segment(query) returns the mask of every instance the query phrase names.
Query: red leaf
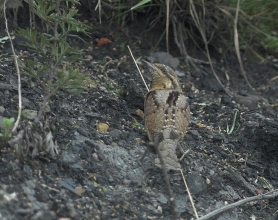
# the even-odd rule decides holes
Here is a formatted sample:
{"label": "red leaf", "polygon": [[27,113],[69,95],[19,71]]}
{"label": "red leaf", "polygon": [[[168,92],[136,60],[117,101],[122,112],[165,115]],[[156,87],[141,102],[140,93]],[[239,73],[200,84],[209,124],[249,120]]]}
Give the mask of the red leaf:
{"label": "red leaf", "polygon": [[112,43],[112,41],[110,39],[106,38],[100,38],[97,45],[99,47],[103,46],[103,45]]}

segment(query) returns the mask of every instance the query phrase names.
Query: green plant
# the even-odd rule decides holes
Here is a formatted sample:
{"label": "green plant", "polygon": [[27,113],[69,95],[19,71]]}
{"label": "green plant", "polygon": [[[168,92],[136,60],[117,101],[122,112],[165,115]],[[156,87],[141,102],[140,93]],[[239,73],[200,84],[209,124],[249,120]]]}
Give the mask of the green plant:
{"label": "green plant", "polygon": [[64,90],[71,93],[78,93],[86,89],[86,82],[90,85],[90,78],[80,73],[78,68],[70,64],[75,63],[80,60],[81,56],[82,50],[77,49],[68,43],[68,38],[77,38],[82,39],[75,33],[80,33],[87,34],[88,26],[76,19],[78,11],[75,6],[80,1],[76,0],[25,0],[29,5],[31,12],[41,19],[40,20],[45,32],[36,31],[33,26],[28,29],[20,29],[18,32],[21,37],[25,38],[24,45],[33,53],[31,58],[19,62],[20,67],[24,74],[30,77],[28,81],[31,80],[43,90],[42,102],[39,106],[39,110],[35,118],[33,123],[25,119],[22,124],[23,129],[18,132],[8,143],[10,146],[14,146],[19,157],[23,159],[29,156],[35,157],[41,152],[48,152],[52,157],[58,153],[58,146],[52,135],[51,126],[47,120],[42,121],[47,104],[53,95],[60,90]]}
{"label": "green plant", "polygon": [[43,89],[43,99],[37,116],[35,121],[39,122],[42,117],[47,103],[53,94],[57,93],[58,90],[62,89],[72,93],[77,93],[85,89],[86,89],[84,81],[90,81],[90,79],[84,75],[80,73],[78,68],[74,68],[69,64],[75,62],[80,59],[81,50],[73,48],[66,40],[70,37],[80,38],[74,33],[82,33],[87,34],[88,26],[75,18],[77,15],[78,11],[74,5],[79,2],[75,0],[34,0],[36,1],[25,0],[29,5],[32,12],[38,16],[42,21],[46,28],[46,33],[42,33],[36,30],[30,29],[21,29],[18,31],[20,36],[26,39],[25,46],[35,53],[35,57],[29,59],[25,62],[20,61],[20,66],[24,73],[40,84]]}
{"label": "green plant", "polygon": [[235,131],[236,123],[236,122],[238,111],[237,109],[234,114],[233,122],[232,123],[231,128],[228,124],[227,122],[226,131],[228,135],[231,135],[233,133],[234,133],[239,130],[240,126],[240,125],[241,124],[237,123],[238,124],[236,129]]}
{"label": "green plant", "polygon": [[132,127],[135,128],[140,128],[141,126],[141,125],[134,117],[133,120]]}
{"label": "green plant", "polygon": [[141,1],[131,8],[130,10],[135,10],[139,8],[145,4],[151,1],[152,0],[141,0]]}
{"label": "green plant", "polygon": [[12,136],[11,132],[10,134],[10,129],[13,122],[14,122],[14,118],[3,118],[4,129],[4,133],[0,133],[0,138],[4,140],[4,142],[7,142]]}
{"label": "green plant", "polygon": [[[277,9],[278,3],[276,0],[264,0],[256,1],[249,0],[245,1],[241,1],[240,5],[239,24],[239,35],[241,42],[246,44],[248,42],[256,41],[260,43],[263,48],[267,50],[271,49],[272,50],[277,50],[278,41],[277,32],[276,33],[278,23],[277,19],[278,13]],[[233,0],[229,2],[233,8],[236,5],[238,0]]]}
{"label": "green plant", "polygon": [[125,43],[124,42],[120,44],[119,49],[121,52],[124,52],[126,47]]}

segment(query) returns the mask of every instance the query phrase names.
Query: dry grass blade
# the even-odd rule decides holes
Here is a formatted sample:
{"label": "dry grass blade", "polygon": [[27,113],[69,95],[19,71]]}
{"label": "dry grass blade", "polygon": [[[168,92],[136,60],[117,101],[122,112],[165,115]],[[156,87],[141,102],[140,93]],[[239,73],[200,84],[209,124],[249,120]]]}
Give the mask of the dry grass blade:
{"label": "dry grass blade", "polygon": [[[216,79],[221,86],[228,95],[232,97],[233,95],[231,91],[230,91],[226,88],[224,86],[220,80],[214,69],[211,59],[208,47],[208,43],[205,32],[204,28],[200,22],[200,20],[196,11],[195,6],[193,2],[193,0],[190,0],[189,9],[190,7],[190,13],[194,22],[200,33],[205,45],[205,49],[206,51],[207,57],[209,60],[210,66],[213,73]],[[203,6],[204,8],[204,5]]]}
{"label": "dry grass blade", "polygon": [[7,0],[5,0],[4,3],[4,9],[3,7],[4,17],[5,21],[6,29],[11,45],[11,47],[14,59],[15,64],[18,77],[18,94],[19,98],[18,115],[17,119],[12,130],[14,133],[19,125],[19,124],[21,117],[22,106],[21,89],[21,77],[18,63],[17,56],[15,53],[15,52],[12,40],[9,32],[7,19],[6,14],[6,6]]}
{"label": "dry grass blade", "polygon": [[101,23],[101,11],[102,9],[101,4],[101,0],[98,0],[98,2],[95,8],[96,11],[98,7],[99,11],[99,15],[100,25]]}
{"label": "dry grass blade", "polygon": [[166,0],[166,45],[168,55],[169,53],[169,15],[170,7],[169,9],[170,5],[170,0]]}
{"label": "dry grass blade", "polygon": [[[201,63],[202,61],[195,59],[189,56],[184,42],[184,39],[187,34],[185,31],[185,30],[181,24],[176,17],[177,16],[172,16],[172,21],[174,37],[175,42],[178,47],[180,51],[180,53],[185,59],[186,64],[190,63],[196,70],[197,68],[197,67],[195,63]],[[205,71],[204,74],[206,74]]]}
{"label": "dry grass blade", "polygon": [[236,53],[240,67],[241,72],[247,84],[254,93],[263,100],[264,100],[265,103],[268,104],[268,102],[265,98],[261,97],[251,85],[248,79],[242,63],[239,47],[238,31],[237,27],[239,11],[239,6],[240,0],[238,0],[237,3],[236,13],[234,21],[234,40]]}
{"label": "dry grass blade", "polygon": [[271,78],[271,82],[272,81],[278,80],[278,76],[274,76],[276,77]]}
{"label": "dry grass blade", "polygon": [[135,10],[139,8],[141,6],[142,6],[147,3],[151,1],[152,0],[143,0],[141,1],[134,6],[129,9],[131,10]]}
{"label": "dry grass blade", "polygon": [[182,176],[184,183],[185,186],[190,200],[194,213],[196,218],[198,219],[199,218],[198,215],[197,211],[194,204],[191,194],[188,187],[187,183],[183,174],[182,170],[180,170],[180,172]]}
{"label": "dry grass blade", "polygon": [[141,72],[133,55],[131,50],[129,46],[127,46],[131,55],[132,58],[134,62],[141,77],[143,81],[148,92],[149,92],[149,89],[147,85]]}
{"label": "dry grass blade", "polygon": [[244,77],[249,87],[255,92],[254,88],[250,85],[249,81],[246,75],[246,73],[243,67],[242,61],[239,48],[238,32],[237,25],[238,21],[239,7],[239,3],[240,1],[238,0],[237,2],[237,6],[236,13],[234,21],[234,40],[236,53],[240,67],[242,74]]}

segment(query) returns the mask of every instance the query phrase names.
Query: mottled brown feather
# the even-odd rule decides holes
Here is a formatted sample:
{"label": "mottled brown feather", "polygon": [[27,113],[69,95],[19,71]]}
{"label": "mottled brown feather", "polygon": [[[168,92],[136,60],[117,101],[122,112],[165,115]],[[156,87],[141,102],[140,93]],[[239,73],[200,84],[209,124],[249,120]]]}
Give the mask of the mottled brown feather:
{"label": "mottled brown feather", "polygon": [[[150,141],[157,146],[165,160],[166,168],[169,169],[179,169],[180,165],[176,155],[176,149],[178,141],[182,140],[184,137],[188,127],[190,118],[190,112],[188,98],[183,94],[179,84],[178,78],[171,68],[162,64],[153,64],[147,63],[151,72],[152,78],[152,86],[151,90],[147,95],[145,99],[144,110],[144,114],[145,124]],[[156,157],[155,164],[159,166],[159,162]]]}

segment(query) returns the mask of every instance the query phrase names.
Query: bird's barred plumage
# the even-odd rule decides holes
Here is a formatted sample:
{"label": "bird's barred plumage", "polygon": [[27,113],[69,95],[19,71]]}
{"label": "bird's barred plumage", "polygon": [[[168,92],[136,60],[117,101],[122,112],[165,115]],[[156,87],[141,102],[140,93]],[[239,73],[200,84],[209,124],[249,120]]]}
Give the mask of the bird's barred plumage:
{"label": "bird's barred plumage", "polygon": [[[180,169],[180,164],[176,154],[176,150],[178,142],[183,139],[187,130],[190,118],[190,112],[188,98],[183,93],[180,86],[178,78],[172,69],[165,65],[157,63],[153,64],[146,62],[149,68],[152,78],[152,86],[145,99],[144,110],[144,116],[145,124],[149,139],[152,143],[148,146],[157,146],[160,151],[165,163],[166,169],[171,170],[169,169],[175,170]],[[155,158],[155,164],[160,167],[159,159]]]}

